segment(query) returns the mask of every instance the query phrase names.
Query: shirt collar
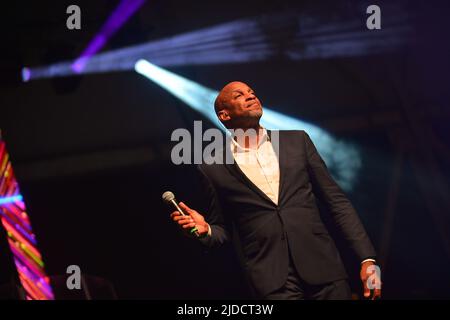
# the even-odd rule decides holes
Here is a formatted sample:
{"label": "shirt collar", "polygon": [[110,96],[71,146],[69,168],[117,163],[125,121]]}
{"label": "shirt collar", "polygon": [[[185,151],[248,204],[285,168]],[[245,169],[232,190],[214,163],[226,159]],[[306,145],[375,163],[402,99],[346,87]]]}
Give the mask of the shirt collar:
{"label": "shirt collar", "polygon": [[[247,152],[255,150],[256,149],[246,148],[244,147],[239,144],[234,138],[236,136],[232,135],[230,140],[232,141],[231,146],[233,153]],[[261,127],[263,132],[262,131],[262,135],[259,140],[258,143],[257,149],[259,149],[262,144],[267,141],[270,141],[267,131],[264,127]]]}

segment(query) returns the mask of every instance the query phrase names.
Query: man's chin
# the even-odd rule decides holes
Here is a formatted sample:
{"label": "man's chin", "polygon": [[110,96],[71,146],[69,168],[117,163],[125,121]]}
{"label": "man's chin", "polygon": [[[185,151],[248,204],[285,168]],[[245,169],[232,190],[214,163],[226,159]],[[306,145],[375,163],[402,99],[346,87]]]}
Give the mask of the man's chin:
{"label": "man's chin", "polygon": [[248,116],[251,118],[257,118],[257,119],[261,118],[263,113],[262,110],[249,110],[248,112]]}

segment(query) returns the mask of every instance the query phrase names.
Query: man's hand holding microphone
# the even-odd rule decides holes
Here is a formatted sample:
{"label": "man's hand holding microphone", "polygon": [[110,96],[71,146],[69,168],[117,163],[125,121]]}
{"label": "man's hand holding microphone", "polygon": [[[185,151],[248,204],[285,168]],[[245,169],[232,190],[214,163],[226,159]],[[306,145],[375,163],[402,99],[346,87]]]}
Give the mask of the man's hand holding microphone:
{"label": "man's hand holding microphone", "polygon": [[209,227],[203,216],[195,210],[188,207],[185,203],[181,202],[177,203],[177,202],[173,193],[168,191],[163,194],[163,200],[172,205],[175,210],[170,214],[171,219],[181,227],[186,235],[191,237],[202,238],[208,235]]}

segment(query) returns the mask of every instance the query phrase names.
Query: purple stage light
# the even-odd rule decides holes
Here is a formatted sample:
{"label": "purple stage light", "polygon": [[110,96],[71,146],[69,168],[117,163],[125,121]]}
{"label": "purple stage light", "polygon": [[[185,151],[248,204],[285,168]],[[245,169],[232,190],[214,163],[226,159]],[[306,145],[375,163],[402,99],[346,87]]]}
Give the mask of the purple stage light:
{"label": "purple stage light", "polygon": [[[257,17],[241,19],[148,42],[84,57],[80,57],[77,61],[65,61],[47,66],[32,68],[30,80],[74,75],[74,71],[85,74],[123,71],[133,69],[136,62],[140,59],[145,59],[161,67],[169,67],[191,65],[231,64],[268,61],[275,59],[293,60],[343,58],[389,53],[405,49],[413,40],[414,26],[411,22],[413,18],[403,7],[393,5],[390,11],[395,13],[383,19],[383,29],[373,32],[361,27],[361,20],[354,18],[344,18],[338,15],[332,19],[326,19],[321,16],[306,14],[288,14],[284,13],[269,15],[264,19]],[[107,40],[98,39],[99,44]]]}
{"label": "purple stage light", "polygon": [[29,68],[25,67],[23,68],[22,69],[22,78],[23,82],[26,82],[30,80],[31,76],[31,70]]}
{"label": "purple stage light", "polygon": [[93,39],[82,53],[79,58],[77,58],[70,68],[76,73],[81,73],[86,65],[89,59],[103,47],[111,36],[144,4],[146,0],[122,0],[116,8],[102,27],[98,34]]}

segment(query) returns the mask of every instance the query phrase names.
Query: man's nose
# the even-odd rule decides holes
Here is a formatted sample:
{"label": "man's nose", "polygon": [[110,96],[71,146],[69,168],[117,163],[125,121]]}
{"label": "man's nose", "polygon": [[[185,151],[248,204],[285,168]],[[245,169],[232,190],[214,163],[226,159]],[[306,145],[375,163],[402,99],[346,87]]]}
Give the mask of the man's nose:
{"label": "man's nose", "polygon": [[257,97],[252,93],[248,94],[247,93],[246,101],[249,101],[254,99]]}

